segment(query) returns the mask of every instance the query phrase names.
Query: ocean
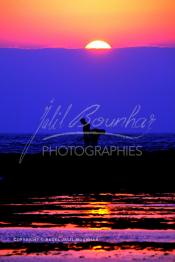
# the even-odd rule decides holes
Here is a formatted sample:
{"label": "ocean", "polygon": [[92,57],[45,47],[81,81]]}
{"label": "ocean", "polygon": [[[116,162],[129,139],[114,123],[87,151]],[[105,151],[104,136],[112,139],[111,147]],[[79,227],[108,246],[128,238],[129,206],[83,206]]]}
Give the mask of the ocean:
{"label": "ocean", "polygon": [[[127,134],[119,136],[117,134],[116,136],[112,135],[101,135],[99,141],[99,145],[103,147],[106,146],[116,146],[121,147],[126,146],[138,146],[142,147],[142,150],[150,152],[155,151],[160,151],[164,150],[165,151],[175,149],[175,134],[152,134],[140,135]],[[32,154],[36,154],[42,152],[43,146],[47,146],[52,148],[61,147],[66,146],[64,147],[73,146],[83,146],[83,135],[66,135],[53,138],[47,140],[43,140],[50,135],[39,134],[35,136],[28,149],[27,153]],[[0,134],[0,153],[16,153],[21,154],[25,147],[29,142],[31,140],[32,134]]]}

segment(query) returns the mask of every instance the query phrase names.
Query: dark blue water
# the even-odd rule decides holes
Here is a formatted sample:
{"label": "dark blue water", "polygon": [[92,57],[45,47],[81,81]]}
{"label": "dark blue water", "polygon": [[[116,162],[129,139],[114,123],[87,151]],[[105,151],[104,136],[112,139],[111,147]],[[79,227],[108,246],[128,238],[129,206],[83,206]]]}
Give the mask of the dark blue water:
{"label": "dark blue water", "polygon": [[[148,134],[137,138],[135,138],[135,135],[126,135],[132,138],[122,137],[118,137],[107,135],[102,135],[99,140],[99,145],[104,146],[117,146],[121,147],[126,146],[141,146],[143,150],[147,151],[151,151],[166,150],[175,149],[175,134]],[[69,135],[58,137],[53,138],[45,141],[44,139],[48,135],[37,135],[32,142],[27,152],[31,154],[40,153],[42,150],[43,146],[49,146],[53,148],[57,147],[66,146],[83,146],[83,135]],[[21,153],[24,149],[25,145],[30,141],[32,134],[25,135],[27,134],[22,135],[14,134],[0,134],[0,153]]]}

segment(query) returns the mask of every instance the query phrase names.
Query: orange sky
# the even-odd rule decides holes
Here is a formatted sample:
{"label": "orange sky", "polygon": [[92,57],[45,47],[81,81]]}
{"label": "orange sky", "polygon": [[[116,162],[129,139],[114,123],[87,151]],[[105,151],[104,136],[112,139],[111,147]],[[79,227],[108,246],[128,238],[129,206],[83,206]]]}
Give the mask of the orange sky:
{"label": "orange sky", "polygon": [[107,41],[114,47],[141,46],[148,46],[152,45],[165,46],[175,46],[175,0],[0,0],[0,47],[52,47],[79,48],[83,47],[92,40],[101,39]]}

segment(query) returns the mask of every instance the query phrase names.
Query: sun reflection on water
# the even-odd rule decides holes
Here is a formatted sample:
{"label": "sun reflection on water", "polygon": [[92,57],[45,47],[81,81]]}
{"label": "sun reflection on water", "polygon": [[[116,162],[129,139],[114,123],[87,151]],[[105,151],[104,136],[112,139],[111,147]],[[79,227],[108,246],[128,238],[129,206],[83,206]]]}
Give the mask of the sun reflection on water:
{"label": "sun reflection on water", "polygon": [[89,204],[93,206],[93,208],[88,211],[88,214],[91,215],[99,215],[101,216],[106,215],[104,216],[109,215],[111,214],[111,211],[109,205],[111,203],[107,202],[109,203],[105,202],[94,202]]}

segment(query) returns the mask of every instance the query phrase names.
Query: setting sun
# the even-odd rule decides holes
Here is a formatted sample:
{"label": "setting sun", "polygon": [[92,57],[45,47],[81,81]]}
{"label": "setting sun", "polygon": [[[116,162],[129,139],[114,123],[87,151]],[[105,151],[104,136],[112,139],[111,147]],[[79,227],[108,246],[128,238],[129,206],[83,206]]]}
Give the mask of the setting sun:
{"label": "setting sun", "polygon": [[99,40],[95,40],[97,41],[93,41],[89,43],[84,47],[87,49],[111,49],[111,47],[107,42]]}

